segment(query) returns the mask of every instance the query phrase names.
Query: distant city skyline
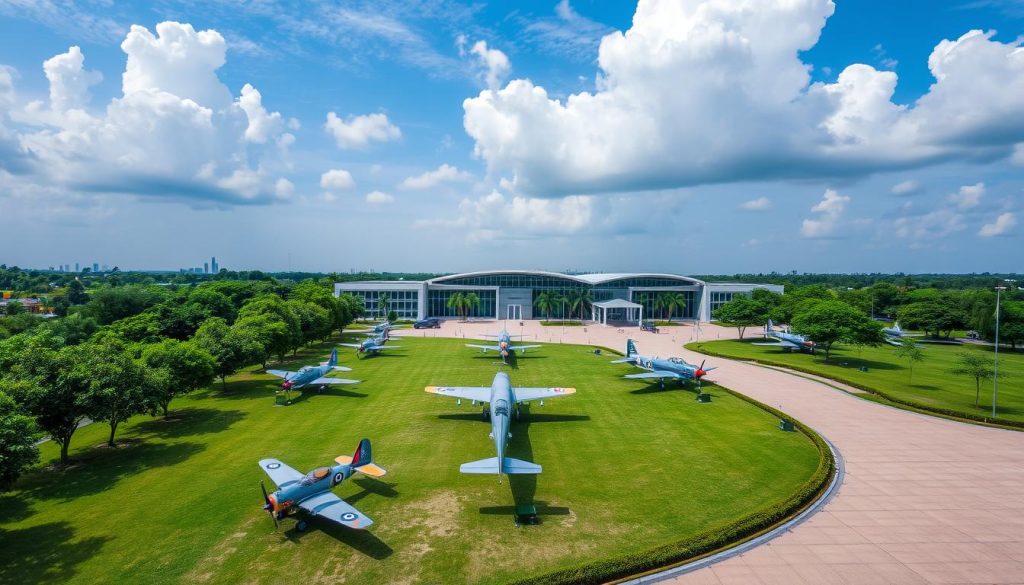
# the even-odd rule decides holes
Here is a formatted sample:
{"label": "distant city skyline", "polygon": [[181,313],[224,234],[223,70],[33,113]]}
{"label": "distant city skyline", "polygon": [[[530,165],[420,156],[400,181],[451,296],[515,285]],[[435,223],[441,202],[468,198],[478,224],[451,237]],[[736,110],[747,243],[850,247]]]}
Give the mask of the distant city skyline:
{"label": "distant city skyline", "polygon": [[[55,11],[48,3],[0,2],[0,233],[18,244],[6,250],[8,264],[45,267],[70,251],[122,267],[193,267],[215,249],[236,269],[331,271],[380,265],[396,271],[465,271],[508,265],[557,269],[580,265],[606,271],[727,272],[925,272],[1020,271],[1024,188],[1024,12],[1011,0],[951,2],[858,0],[790,2],[531,0],[516,3],[394,0],[310,3],[301,15],[279,0],[240,7],[226,3],[74,3]],[[153,123],[140,133],[138,119]]]}

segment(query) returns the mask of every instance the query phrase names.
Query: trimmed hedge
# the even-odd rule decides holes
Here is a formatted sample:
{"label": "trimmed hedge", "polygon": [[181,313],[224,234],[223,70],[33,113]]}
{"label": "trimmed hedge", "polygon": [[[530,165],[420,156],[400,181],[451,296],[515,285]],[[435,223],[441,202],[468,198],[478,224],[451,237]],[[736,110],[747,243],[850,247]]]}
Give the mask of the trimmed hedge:
{"label": "trimmed hedge", "polygon": [[[756,512],[729,524],[712,528],[700,534],[638,553],[584,563],[571,567],[514,581],[518,585],[536,585],[547,584],[570,585],[597,584],[632,578],[702,558],[760,535],[801,512],[813,503],[827,487],[836,471],[836,465],[831,450],[824,440],[808,427],[788,415],[737,392],[715,385],[725,391],[784,420],[791,421],[796,429],[811,439],[819,451],[819,464],[813,475],[798,491],[782,502]],[[621,355],[621,352],[605,349],[611,353]]]}
{"label": "trimmed hedge", "polygon": [[815,371],[809,368],[767,360],[755,358],[739,358],[715,351],[704,346],[703,342],[695,342],[685,345],[686,349],[711,356],[740,361],[746,361],[764,365],[785,368],[821,377],[862,390],[880,397],[891,403],[895,406],[921,413],[938,416],[964,422],[968,422],[1015,430],[1024,430],[1024,421],[1018,421],[989,417],[961,411],[921,404],[913,401],[895,397],[885,392],[863,384],[834,378],[819,371]]}

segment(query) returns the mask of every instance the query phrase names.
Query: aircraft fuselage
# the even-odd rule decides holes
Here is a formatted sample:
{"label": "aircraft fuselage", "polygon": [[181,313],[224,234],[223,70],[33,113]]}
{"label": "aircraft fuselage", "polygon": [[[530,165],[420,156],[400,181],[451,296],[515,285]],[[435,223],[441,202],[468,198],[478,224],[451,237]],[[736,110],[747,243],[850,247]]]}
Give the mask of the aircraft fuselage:
{"label": "aircraft fuselage", "polygon": [[495,446],[499,468],[499,473],[503,473],[502,469],[509,431],[511,410],[515,404],[515,399],[508,374],[499,371],[492,382],[489,406],[490,410],[491,436]]}

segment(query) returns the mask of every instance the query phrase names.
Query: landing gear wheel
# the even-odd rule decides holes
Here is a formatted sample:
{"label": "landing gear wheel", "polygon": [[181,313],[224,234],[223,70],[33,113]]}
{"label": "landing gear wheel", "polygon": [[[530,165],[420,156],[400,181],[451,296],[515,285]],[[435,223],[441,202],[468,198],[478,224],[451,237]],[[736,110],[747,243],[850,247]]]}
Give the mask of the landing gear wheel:
{"label": "landing gear wheel", "polygon": [[659,384],[660,389],[664,390],[665,386],[664,381],[660,379]]}
{"label": "landing gear wheel", "polygon": [[305,532],[308,528],[308,524],[305,520],[301,520],[295,525],[295,529],[299,532]]}
{"label": "landing gear wheel", "polygon": [[485,422],[489,420],[490,418],[490,414],[488,409],[484,408],[482,411],[482,418]]}

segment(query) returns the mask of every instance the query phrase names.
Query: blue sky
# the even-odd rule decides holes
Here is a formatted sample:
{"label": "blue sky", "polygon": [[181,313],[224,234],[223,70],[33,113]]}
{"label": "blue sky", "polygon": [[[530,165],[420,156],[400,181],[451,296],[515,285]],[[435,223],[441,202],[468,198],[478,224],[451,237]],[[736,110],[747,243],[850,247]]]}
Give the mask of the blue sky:
{"label": "blue sky", "polygon": [[94,261],[129,268],[177,268],[216,255],[224,268],[453,271],[500,267],[689,273],[767,271],[1020,271],[1024,167],[1024,4],[1018,0],[749,2],[747,6],[726,0],[482,2],[392,0],[369,2],[169,2],[135,3],[0,0],[0,227],[5,246],[0,262],[35,267]]}

